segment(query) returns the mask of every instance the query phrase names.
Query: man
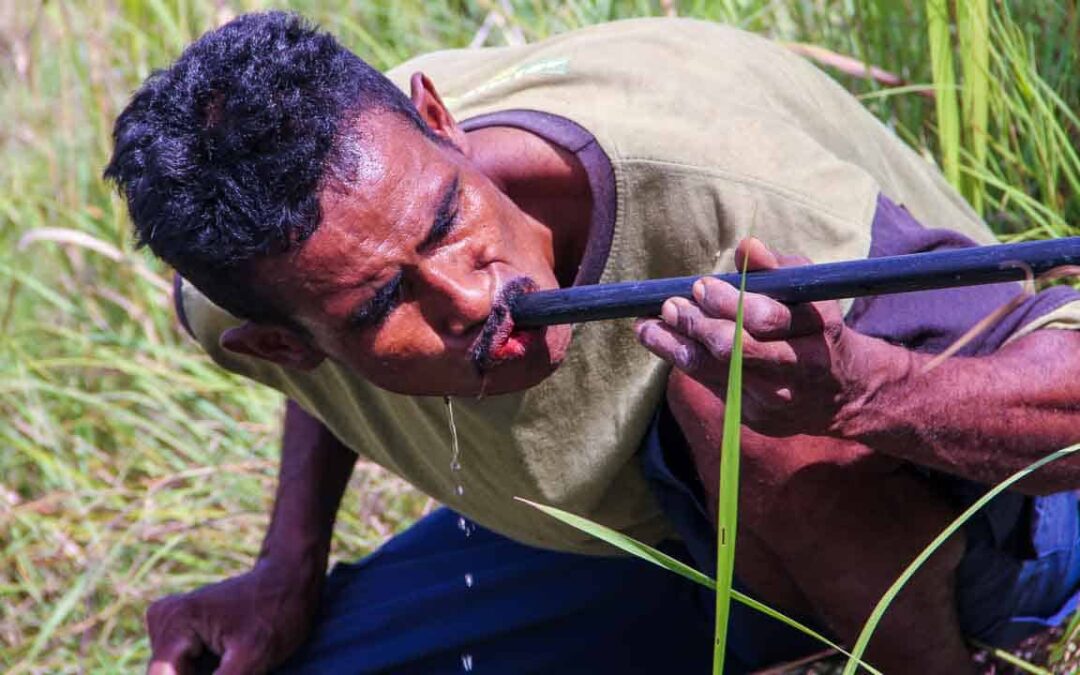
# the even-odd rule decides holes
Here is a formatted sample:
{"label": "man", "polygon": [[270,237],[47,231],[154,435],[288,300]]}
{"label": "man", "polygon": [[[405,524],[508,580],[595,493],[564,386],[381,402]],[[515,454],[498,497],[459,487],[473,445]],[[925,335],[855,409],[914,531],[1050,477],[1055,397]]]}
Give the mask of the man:
{"label": "man", "polygon": [[[716,281],[697,283],[693,300],[670,300],[659,318],[520,330],[506,311],[515,296],[537,289],[731,269],[736,259],[752,269],[988,243],[992,235],[940,177],[824,75],[764,40],[723,27],[687,21],[630,21],[587,29],[521,48],[441,52],[417,58],[383,76],[293,15],[248,15],[200,38],[168,69],[149,78],[116,123],[114,157],[106,172],[126,196],[139,239],[178,270],[178,314],[197,341],[221,366],[279,389],[288,396],[279,487],[266,543],[251,573],[153,604],[148,613],[154,672],[185,672],[202,652],[221,656],[220,673],[259,672],[282,665],[289,672],[702,672],[709,661],[709,601],[687,582],[624,557],[512,500],[522,496],[585,515],[707,568],[722,399],[737,294]],[[946,364],[921,375],[928,358],[1018,291],[1002,286],[787,308],[760,295],[746,298],[746,419],[738,574],[750,592],[850,642],[882,590],[978,489],[1077,439],[1080,407],[1079,296],[1062,288],[1035,296]],[[870,655],[887,672],[962,672],[968,668],[964,636],[1006,644],[1056,621],[1074,605],[1079,572],[1075,462],[1046,468],[1019,492],[998,503],[930,561],[888,616]],[[354,566],[340,566],[323,582],[333,518],[357,453],[379,462],[447,505]],[[733,626],[732,663],[742,672],[814,649],[754,615],[741,613]],[[445,397],[452,397],[455,431],[448,430]]]}

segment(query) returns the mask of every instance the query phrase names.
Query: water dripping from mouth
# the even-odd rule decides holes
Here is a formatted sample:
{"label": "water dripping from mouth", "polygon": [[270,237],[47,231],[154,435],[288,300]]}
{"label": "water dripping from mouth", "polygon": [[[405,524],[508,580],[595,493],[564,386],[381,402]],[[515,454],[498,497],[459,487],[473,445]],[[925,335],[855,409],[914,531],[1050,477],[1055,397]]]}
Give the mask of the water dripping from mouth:
{"label": "water dripping from mouth", "polygon": [[[454,415],[452,400],[448,395],[444,399],[447,411],[447,416],[451,442],[451,452],[450,469],[454,484],[455,494],[459,497],[464,496],[464,487],[461,480],[462,465],[459,441]],[[458,527],[467,539],[472,534],[474,527],[464,516],[459,516],[457,523]],[[461,656],[462,671],[467,672],[473,672],[473,655],[464,652]],[[468,572],[463,575],[466,588],[471,589],[475,582],[473,574]]]}
{"label": "water dripping from mouth", "polygon": [[484,398],[488,384],[488,373],[484,371],[481,375],[481,382],[478,394],[476,400],[480,402]]}
{"label": "water dripping from mouth", "polygon": [[446,406],[451,440],[451,455],[450,466],[451,474],[455,482],[455,493],[459,496],[464,495],[464,488],[461,482],[460,474],[462,469],[462,465],[460,459],[460,449],[458,435],[455,422],[452,401],[449,396],[444,396],[444,401]]}

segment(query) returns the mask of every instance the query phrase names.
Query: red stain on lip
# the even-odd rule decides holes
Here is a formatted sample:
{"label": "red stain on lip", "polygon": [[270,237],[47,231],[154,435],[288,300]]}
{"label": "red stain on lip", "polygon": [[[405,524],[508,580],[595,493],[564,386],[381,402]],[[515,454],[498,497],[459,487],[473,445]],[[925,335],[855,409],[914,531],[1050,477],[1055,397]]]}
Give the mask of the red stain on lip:
{"label": "red stain on lip", "polygon": [[497,361],[504,361],[522,357],[526,354],[535,337],[535,332],[522,330],[513,330],[512,325],[505,337],[501,335],[497,337],[490,351],[491,357]]}

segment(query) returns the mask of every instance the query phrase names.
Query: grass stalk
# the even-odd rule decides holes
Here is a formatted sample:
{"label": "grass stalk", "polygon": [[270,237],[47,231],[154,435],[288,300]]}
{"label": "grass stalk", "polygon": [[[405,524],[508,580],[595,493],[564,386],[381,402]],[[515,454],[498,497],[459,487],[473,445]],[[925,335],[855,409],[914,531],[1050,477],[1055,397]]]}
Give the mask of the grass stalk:
{"label": "grass stalk", "polygon": [[927,0],[927,25],[931,57],[932,77],[936,94],[935,100],[938,132],[937,137],[943,172],[947,180],[956,187],[960,188],[960,174],[959,161],[961,144],[959,114],[956,90],[956,79],[954,70],[950,20],[948,0]]}
{"label": "grass stalk", "polygon": [[735,549],[737,534],[739,478],[743,348],[743,319],[746,275],[744,262],[744,271],[741,277],[726,395],[718,480],[719,498],[717,520],[717,554],[713,675],[722,675],[725,659],[735,561]]}
{"label": "grass stalk", "polygon": [[[976,171],[983,171],[987,160],[989,108],[989,19],[988,0],[964,0],[957,3],[957,27],[963,84],[961,93],[964,119],[964,135],[968,152],[968,160]],[[978,179],[969,174],[964,182],[964,194],[977,212],[982,213],[984,208],[984,190]]]}

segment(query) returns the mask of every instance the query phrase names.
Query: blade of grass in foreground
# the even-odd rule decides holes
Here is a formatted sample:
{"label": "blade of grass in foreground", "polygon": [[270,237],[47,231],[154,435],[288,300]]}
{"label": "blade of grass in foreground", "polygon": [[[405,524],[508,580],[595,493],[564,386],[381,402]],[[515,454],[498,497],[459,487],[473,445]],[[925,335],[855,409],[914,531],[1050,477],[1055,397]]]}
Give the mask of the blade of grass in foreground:
{"label": "blade of grass in foreground", "polygon": [[[554,507],[541,504],[516,496],[515,499],[531,506],[560,521],[624,551],[715,591],[716,582],[696,569],[654,548],[617,531],[584,518]],[[851,656],[848,651],[816,631],[772,608],[732,588],[730,596],[733,600],[762,613],[795,629],[846,655]],[[882,674],[867,663],[860,663],[866,670],[874,675]]]}
{"label": "blade of grass in foreground", "polygon": [[1032,675],[1054,675],[1051,671],[1028,662],[1003,649],[998,648],[976,641],[971,641],[975,646],[990,653],[996,658],[1021,670]]}
{"label": "blade of grass in foreground", "polygon": [[740,438],[743,344],[743,320],[746,274],[746,260],[740,282],[740,287],[726,396],[719,470],[717,530],[716,608],[714,644],[713,675],[722,675],[726,651],[726,642],[729,623],[736,541],[740,460]]}
{"label": "blade of grass in foreground", "polygon": [[844,675],[855,675],[858,665],[878,624],[892,602],[904,586],[928,558],[973,515],[1000,493],[1038,469],[1052,462],[1080,451],[1080,443],[1057,451],[1020,470],[990,490],[961,514],[925,548],[903,572],[884,594],[865,624],[852,650],[844,670]]}

